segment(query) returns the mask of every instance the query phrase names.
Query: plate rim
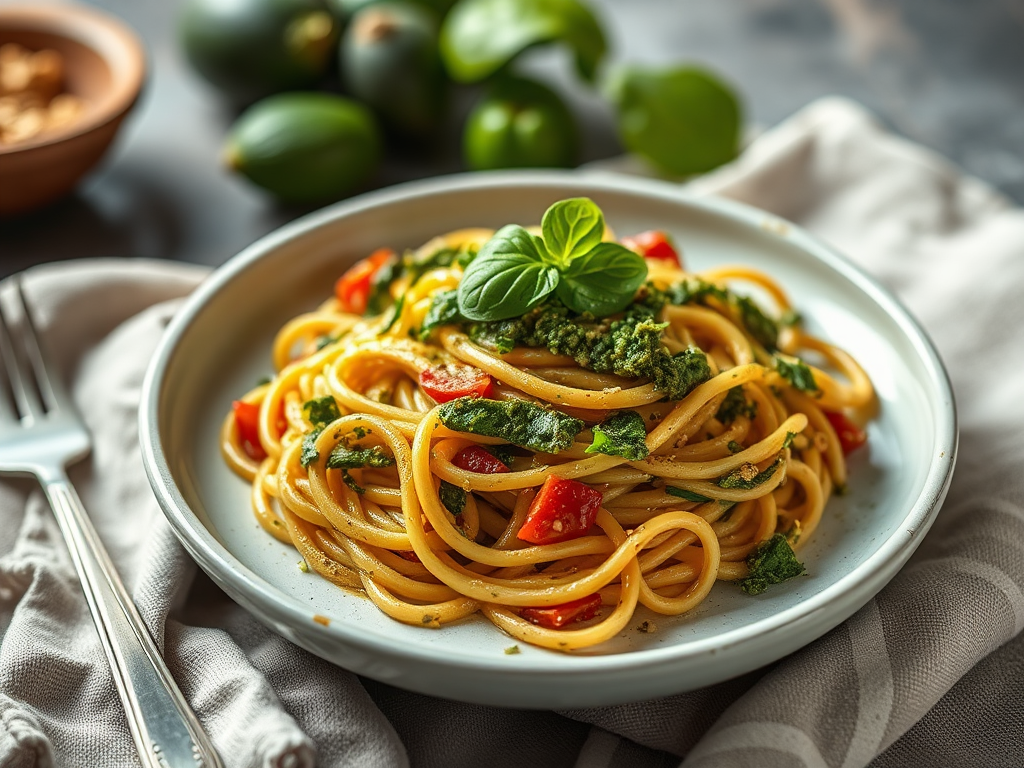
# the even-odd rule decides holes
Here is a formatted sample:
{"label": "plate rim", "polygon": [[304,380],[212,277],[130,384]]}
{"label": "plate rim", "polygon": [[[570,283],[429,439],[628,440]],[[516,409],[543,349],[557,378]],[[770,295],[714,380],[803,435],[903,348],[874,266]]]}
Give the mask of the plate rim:
{"label": "plate rim", "polygon": [[[599,672],[611,673],[691,659],[727,649],[731,651],[792,625],[811,622],[831,605],[858,603],[828,628],[838,625],[875,594],[902,568],[932,525],[951,482],[958,446],[958,414],[950,378],[932,340],[917,320],[890,291],[836,249],[782,217],[735,200],[691,193],[672,183],[603,171],[502,171],[454,174],[409,182],[373,191],[307,214],[263,236],[218,267],[186,299],[165,330],[149,364],[142,387],[139,412],[139,430],[145,471],[166,519],[191,556],[225,588],[232,587],[269,614],[300,631],[354,647],[366,653],[428,662],[440,669],[476,670],[509,673],[509,658],[444,656],[436,647],[404,643],[383,633],[358,629],[339,619],[326,626],[309,621],[309,611],[282,589],[248,568],[211,534],[186,501],[173,478],[157,429],[161,386],[178,343],[197,314],[229,282],[271,251],[332,221],[411,198],[482,188],[583,186],[605,191],[657,198],[762,229],[767,234],[792,243],[850,281],[892,318],[916,351],[931,384],[945,404],[935,425],[937,439],[920,495],[904,515],[897,529],[861,564],[833,584],[770,617],[702,639],[620,653],[564,656],[568,663],[556,673],[572,677]],[[515,674],[554,673],[550,665],[536,662],[543,657],[516,656]]]}

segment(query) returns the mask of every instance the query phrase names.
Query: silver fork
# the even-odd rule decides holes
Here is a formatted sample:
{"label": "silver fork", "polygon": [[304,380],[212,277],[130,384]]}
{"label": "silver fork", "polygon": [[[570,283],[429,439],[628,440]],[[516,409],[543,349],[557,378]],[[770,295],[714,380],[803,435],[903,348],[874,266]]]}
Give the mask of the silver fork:
{"label": "silver fork", "polygon": [[0,473],[34,475],[39,481],[53,509],[77,570],[144,768],[221,768],[221,761],[175,683],[115,569],[66,474],[66,466],[85,457],[90,449],[90,438],[58,376],[50,374],[19,284],[15,278],[15,287],[6,293],[11,307],[0,306],[0,356],[10,392],[0,391]]}

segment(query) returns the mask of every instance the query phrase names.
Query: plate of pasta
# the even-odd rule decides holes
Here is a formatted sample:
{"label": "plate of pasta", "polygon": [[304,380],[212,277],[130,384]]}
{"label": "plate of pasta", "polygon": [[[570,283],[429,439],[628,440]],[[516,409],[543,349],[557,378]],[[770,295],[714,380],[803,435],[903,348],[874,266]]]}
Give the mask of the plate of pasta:
{"label": "plate of pasta", "polygon": [[956,450],[956,407],[942,363],[923,331],[890,294],[826,246],[772,215],[723,200],[686,198],[671,184],[599,174],[513,172],[450,177],[383,190],[316,212],[264,238],[223,266],[194,293],[169,327],[147,375],[140,419],[146,469],[169,522],[192,556],[233,598],[291,641],[350,670],[413,690],[480,703],[532,707],[594,706],[670,694],[718,682],[777,660],[836,626],[871,598],[909,558],[933,521],[950,482]]}

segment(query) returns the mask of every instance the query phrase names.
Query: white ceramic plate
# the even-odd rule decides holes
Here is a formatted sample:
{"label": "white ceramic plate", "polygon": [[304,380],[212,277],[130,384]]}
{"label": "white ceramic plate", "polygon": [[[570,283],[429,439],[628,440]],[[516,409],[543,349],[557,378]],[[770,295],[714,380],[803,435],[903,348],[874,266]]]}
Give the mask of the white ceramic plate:
{"label": "white ceramic plate", "polygon": [[[889,581],[919,544],[934,519],[951,479],[957,438],[954,402],[943,366],[924,332],[891,295],[836,253],[796,227],[757,210],[722,200],[688,198],[669,184],[607,175],[554,172],[508,172],[449,177],[375,192],[314,213],[267,236],[225,264],[196,291],[170,325],[148,373],[140,417],[145,463],[154,489],[172,527],[200,566],[232,597],[270,627],[297,644],[347,669],[415,691],[488,704],[545,708],[603,705],[670,694],[711,684],[770,663],[808,643],[849,617]],[[327,298],[335,278],[352,262],[380,246],[415,247],[438,233],[464,227],[537,222],[550,202],[580,194],[594,198],[619,234],[661,227],[676,236],[691,270],[726,263],[747,263],[778,277],[813,331],[843,346],[863,364],[877,388],[882,411],[869,428],[869,445],[851,456],[850,495],[830,501],[815,537],[801,553],[809,573],[752,598],[730,584],[719,583],[698,610],[677,618],[654,616],[642,608],[624,634],[592,651],[566,655],[520,645],[520,655],[503,653],[514,642],[480,617],[437,630],[406,626],[389,619],[366,600],[298,569],[299,554],[261,531],[250,510],[248,484],[233,475],[220,459],[217,432],[231,401],[270,371],[270,341],[283,322]],[[652,618],[658,632],[644,635],[633,627]],[[328,627],[313,621],[314,614],[330,618]]]}

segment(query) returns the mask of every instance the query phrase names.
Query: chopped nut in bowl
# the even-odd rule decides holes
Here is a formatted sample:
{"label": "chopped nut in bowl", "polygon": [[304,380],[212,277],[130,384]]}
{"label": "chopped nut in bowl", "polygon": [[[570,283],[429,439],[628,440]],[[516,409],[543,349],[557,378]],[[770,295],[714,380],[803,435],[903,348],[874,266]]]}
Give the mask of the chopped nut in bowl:
{"label": "chopped nut in bowl", "polygon": [[100,160],[138,96],[144,78],[145,60],[139,40],[122,23],[97,11],[73,5],[0,5],[0,217],[25,213],[62,197]]}
{"label": "chopped nut in bowl", "polygon": [[64,90],[65,82],[64,60],[60,53],[49,48],[33,52],[15,43],[0,45],[0,145],[12,145],[70,127],[83,114],[83,102],[81,98]]}

